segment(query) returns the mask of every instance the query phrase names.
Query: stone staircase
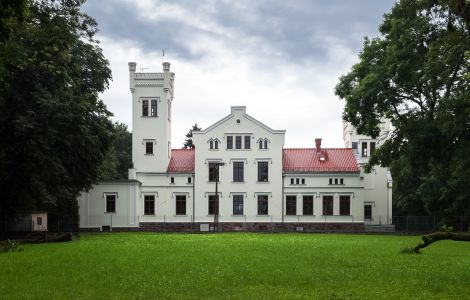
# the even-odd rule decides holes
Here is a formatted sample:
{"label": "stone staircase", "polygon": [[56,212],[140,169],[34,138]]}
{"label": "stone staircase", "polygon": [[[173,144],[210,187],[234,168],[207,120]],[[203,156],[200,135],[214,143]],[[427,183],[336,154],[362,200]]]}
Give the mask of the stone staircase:
{"label": "stone staircase", "polygon": [[395,225],[384,225],[386,224],[379,225],[365,224],[365,230],[363,230],[367,233],[395,233]]}

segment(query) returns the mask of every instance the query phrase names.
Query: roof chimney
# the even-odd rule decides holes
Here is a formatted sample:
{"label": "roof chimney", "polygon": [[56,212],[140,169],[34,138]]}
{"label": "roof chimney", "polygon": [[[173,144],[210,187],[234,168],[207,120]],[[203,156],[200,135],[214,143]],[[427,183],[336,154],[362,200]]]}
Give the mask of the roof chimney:
{"label": "roof chimney", "polygon": [[321,143],[322,139],[320,138],[316,138],[315,141],[316,149],[318,152],[321,151]]}

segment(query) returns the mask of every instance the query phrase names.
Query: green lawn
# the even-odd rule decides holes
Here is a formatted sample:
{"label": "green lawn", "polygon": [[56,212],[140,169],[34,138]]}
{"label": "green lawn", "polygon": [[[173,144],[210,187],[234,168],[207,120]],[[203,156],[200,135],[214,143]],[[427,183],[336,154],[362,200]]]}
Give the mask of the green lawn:
{"label": "green lawn", "polygon": [[252,233],[206,234],[111,233],[107,234],[82,234],[80,240],[66,243],[31,245],[23,245],[24,252],[0,253],[0,299],[16,299],[39,298],[45,299],[68,298],[103,299],[164,299],[168,298],[187,299],[219,299],[223,298],[234,299],[270,298],[281,299],[384,299],[470,299],[470,243],[444,241],[432,245],[418,255],[400,253],[401,248],[415,245],[420,237],[363,235],[319,234],[258,234]]}

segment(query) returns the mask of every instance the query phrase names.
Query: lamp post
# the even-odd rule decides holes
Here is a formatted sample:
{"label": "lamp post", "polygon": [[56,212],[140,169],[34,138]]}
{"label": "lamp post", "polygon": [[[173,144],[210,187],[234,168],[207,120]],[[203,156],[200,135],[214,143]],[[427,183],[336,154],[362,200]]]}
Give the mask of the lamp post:
{"label": "lamp post", "polygon": [[218,187],[219,177],[219,167],[225,165],[225,163],[221,162],[217,162],[215,163],[217,168],[215,186],[215,194],[216,200],[215,204],[214,221],[214,230],[217,231],[218,231],[219,203]]}

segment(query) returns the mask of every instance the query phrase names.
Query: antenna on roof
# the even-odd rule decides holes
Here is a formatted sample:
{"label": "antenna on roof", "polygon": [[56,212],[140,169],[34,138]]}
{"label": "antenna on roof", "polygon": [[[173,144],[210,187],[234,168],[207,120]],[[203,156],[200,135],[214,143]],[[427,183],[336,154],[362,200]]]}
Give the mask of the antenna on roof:
{"label": "antenna on roof", "polygon": [[162,48],[162,64],[164,62],[164,58],[165,54],[164,48]]}

